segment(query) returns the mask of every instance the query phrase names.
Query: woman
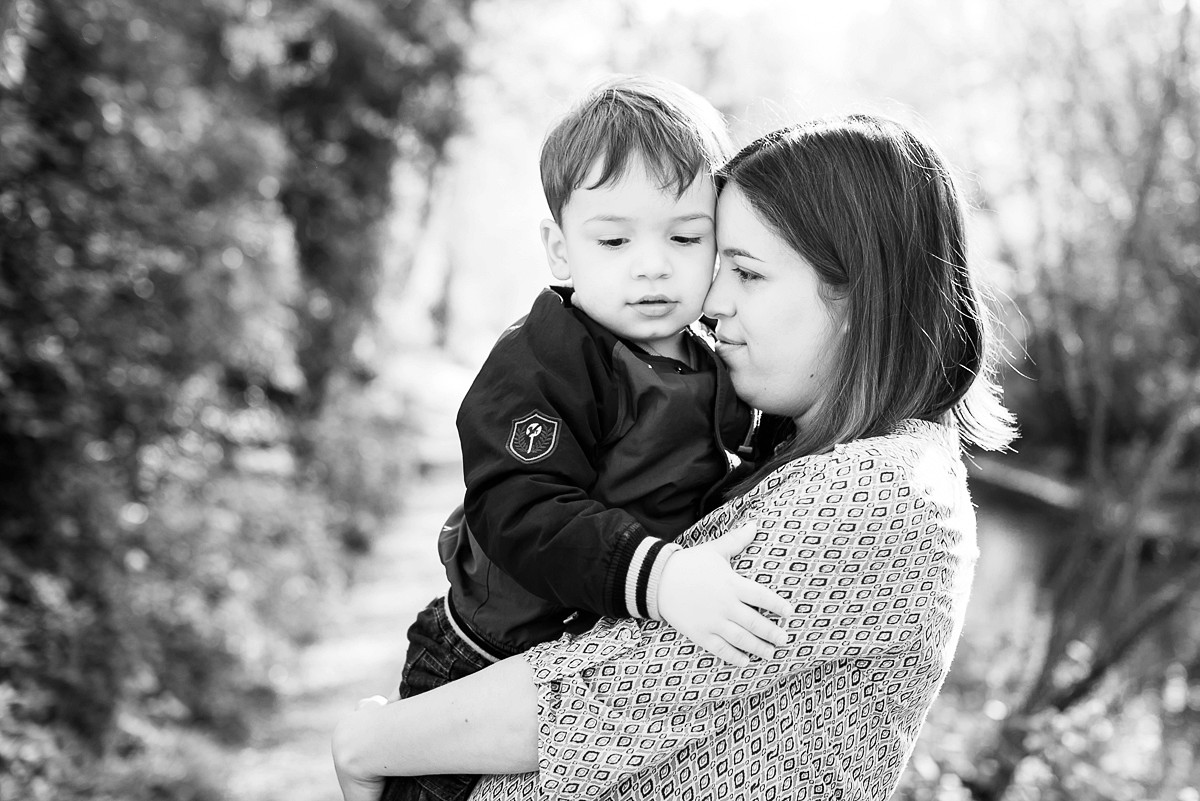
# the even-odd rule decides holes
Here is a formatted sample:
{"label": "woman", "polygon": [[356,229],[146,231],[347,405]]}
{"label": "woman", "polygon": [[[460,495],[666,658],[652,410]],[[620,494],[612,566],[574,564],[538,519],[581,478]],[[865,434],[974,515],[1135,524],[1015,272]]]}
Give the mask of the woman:
{"label": "woman", "polygon": [[714,562],[734,550],[723,533],[750,521],[756,534],[732,566],[790,600],[789,641],[770,658],[739,666],[720,663],[667,626],[642,620],[604,621],[584,636],[547,644],[454,684],[394,705],[365,704],[334,731],[335,761],[347,800],[378,797],[380,776],[452,772],[488,773],[472,798],[646,798],[651,797],[888,798],[947,671],[960,630],[977,549],[959,443],[1001,448],[1012,438],[1011,419],[997,400],[985,310],[966,259],[963,212],[953,181],[937,153],[900,124],[858,115],[779,130],[747,146],[721,171],[717,221],[720,268],[705,304],[739,395],[766,414],[777,448],[732,494],[731,500],[692,528],[679,543],[712,552]]}

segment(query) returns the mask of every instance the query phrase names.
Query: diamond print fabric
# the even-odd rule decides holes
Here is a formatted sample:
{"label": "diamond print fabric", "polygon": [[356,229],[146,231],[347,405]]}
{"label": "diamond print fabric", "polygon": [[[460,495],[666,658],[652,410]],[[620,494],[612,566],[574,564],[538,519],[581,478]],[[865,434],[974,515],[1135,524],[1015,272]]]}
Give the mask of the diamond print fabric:
{"label": "diamond print fabric", "polygon": [[817,799],[887,799],[898,780],[929,707],[946,675],[960,629],[976,555],[973,513],[955,434],[942,426],[909,420],[890,435],[839,446],[834,452],[800,459],[772,474],[750,492],[715,511],[678,540],[684,545],[708,541],[744,520],[756,520],[759,535],[734,562],[735,569],[789,598],[796,611],[785,623],[791,639],[774,657],[738,669],[711,656],[667,626],[649,620],[606,620],[586,634],[539,646],[526,654],[539,689],[539,772],[484,778],[472,799]]}

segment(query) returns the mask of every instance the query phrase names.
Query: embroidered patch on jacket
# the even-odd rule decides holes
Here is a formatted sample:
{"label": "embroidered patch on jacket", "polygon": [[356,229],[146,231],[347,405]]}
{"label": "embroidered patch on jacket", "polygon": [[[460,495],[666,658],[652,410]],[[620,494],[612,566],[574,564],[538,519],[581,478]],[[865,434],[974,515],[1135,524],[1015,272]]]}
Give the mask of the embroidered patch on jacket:
{"label": "embroidered patch on jacket", "polygon": [[535,411],[524,417],[513,421],[513,425],[507,445],[508,451],[520,461],[530,463],[538,461],[550,455],[557,445],[560,421]]}

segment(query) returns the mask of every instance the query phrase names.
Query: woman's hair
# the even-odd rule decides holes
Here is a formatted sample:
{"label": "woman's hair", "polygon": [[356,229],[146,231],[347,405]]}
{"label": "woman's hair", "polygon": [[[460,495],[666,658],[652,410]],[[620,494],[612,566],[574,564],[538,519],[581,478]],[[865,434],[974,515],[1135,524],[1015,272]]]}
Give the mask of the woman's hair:
{"label": "woman's hair", "polygon": [[1014,419],[1000,402],[992,318],[967,258],[963,205],[953,178],[936,150],[903,126],[888,119],[857,115],[807,123],[776,131],[746,146],[717,173],[718,188],[736,185],[763,221],[815,268],[827,298],[840,298],[846,324],[838,353],[830,354],[832,368],[826,393],[791,438],[757,474],[754,479],[798,456],[827,451],[838,443],[885,433],[907,418],[955,424],[964,443],[988,449],[1003,449],[1015,435]]}

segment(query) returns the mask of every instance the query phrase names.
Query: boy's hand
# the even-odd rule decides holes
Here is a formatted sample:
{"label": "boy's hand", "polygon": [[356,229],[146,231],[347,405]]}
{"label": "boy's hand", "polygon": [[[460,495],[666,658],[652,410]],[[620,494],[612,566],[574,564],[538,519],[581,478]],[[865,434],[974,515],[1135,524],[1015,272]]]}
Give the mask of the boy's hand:
{"label": "boy's hand", "polygon": [[793,610],[788,602],[768,588],[738,574],[728,562],[750,544],[756,534],[753,522],[747,522],[711,542],[678,551],[669,558],[661,576],[658,598],[658,610],[664,620],[693,642],[721,659],[738,666],[749,665],[750,655],[770,660],[777,648],[787,644],[788,633],[764,616],[759,609],[787,617]]}

